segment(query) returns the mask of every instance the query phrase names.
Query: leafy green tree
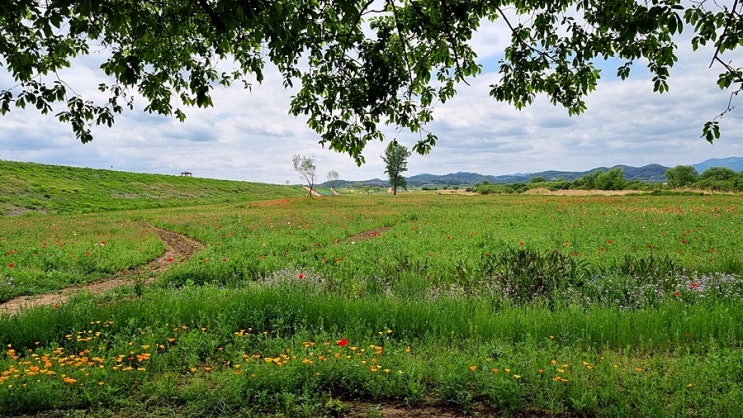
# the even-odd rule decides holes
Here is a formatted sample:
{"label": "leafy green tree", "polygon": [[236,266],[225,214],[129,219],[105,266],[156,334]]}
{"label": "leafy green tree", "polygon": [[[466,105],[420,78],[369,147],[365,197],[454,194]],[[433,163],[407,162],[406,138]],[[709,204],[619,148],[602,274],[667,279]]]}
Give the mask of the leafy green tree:
{"label": "leafy green tree", "polygon": [[732,180],[733,190],[738,191],[743,191],[743,172],[740,172],[736,174],[736,175]]}
{"label": "leafy green tree", "polygon": [[695,184],[695,186],[704,189],[727,191],[737,190],[737,187],[735,183],[735,179],[738,173],[731,169],[726,167],[710,167],[701,174]]}
{"label": "leafy green tree", "polygon": [[[217,85],[261,83],[265,66],[273,63],[282,75],[285,87],[298,87],[289,107],[292,114],[306,116],[308,125],[320,134],[320,142],[363,163],[362,149],[370,141],[384,138],[380,125],[391,124],[421,136],[412,150],[426,154],[438,141],[435,135],[424,128],[433,118],[432,105],[453,98],[457,85],[482,72],[473,49],[473,35],[486,19],[509,30],[511,38],[489,90],[490,96],[521,108],[532,103],[538,93],[546,95],[552,103],[564,106],[572,116],[586,110],[585,96],[595,89],[601,73],[594,63],[612,56],[618,60],[617,76],[625,80],[635,64],[646,65],[656,92],[668,91],[669,69],[677,62],[676,38],[690,41],[694,49],[710,43],[715,52],[710,58],[720,71],[717,84],[734,95],[743,89],[743,71],[722,54],[739,47],[743,40],[743,1],[682,0],[556,0],[552,1],[372,0],[44,0],[4,0],[0,6],[0,66],[16,81],[13,87],[0,87],[0,113],[5,114],[13,107],[33,107],[66,122],[83,143],[92,140],[92,126],[114,124],[115,115],[132,108],[135,95],[145,100],[144,111],[186,119],[185,106],[212,107],[212,89]],[[58,74],[81,56],[103,52],[101,70],[109,79],[99,86],[101,101],[78,95]],[[710,143],[721,135],[717,118],[705,123],[702,134]],[[692,34],[679,37],[684,27],[691,28]]]}
{"label": "leafy green tree", "polygon": [[600,169],[595,171],[577,179],[573,183],[575,188],[590,190],[597,188],[597,180],[603,173]]}
{"label": "leafy green tree", "polygon": [[733,179],[737,173],[733,170],[729,168],[725,167],[711,167],[706,170],[699,176],[699,180],[709,180],[724,181]]}
{"label": "leafy green tree", "polygon": [[623,173],[623,169],[620,167],[616,167],[604,173],[600,173],[596,176],[594,184],[594,188],[601,190],[623,190],[626,184]]}
{"label": "leafy green tree", "polygon": [[531,183],[543,183],[547,181],[545,177],[541,176],[533,176],[535,177],[531,177],[528,182]]}
{"label": "leafy green tree", "polygon": [[396,141],[392,141],[388,145],[382,158],[386,165],[385,175],[386,173],[389,178],[389,184],[393,191],[393,195],[396,195],[398,188],[407,188],[406,180],[402,175],[407,169],[407,160],[411,153],[405,146],[401,145]]}
{"label": "leafy green tree", "polygon": [[669,185],[675,188],[686,187],[690,186],[696,182],[698,178],[698,172],[694,167],[686,165],[679,165],[675,167],[667,170],[666,169],[665,176]]}
{"label": "leafy green tree", "polygon": [[313,194],[316,177],[316,167],[312,158],[306,157],[298,154],[293,156],[292,160],[294,169],[307,184],[308,186],[308,197],[311,198]]}

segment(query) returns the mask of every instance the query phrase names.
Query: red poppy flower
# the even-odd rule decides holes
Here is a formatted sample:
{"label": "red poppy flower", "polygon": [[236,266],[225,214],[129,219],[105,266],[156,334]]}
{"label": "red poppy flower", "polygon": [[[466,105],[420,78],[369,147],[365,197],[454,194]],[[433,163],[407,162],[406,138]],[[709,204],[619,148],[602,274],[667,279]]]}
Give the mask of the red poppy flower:
{"label": "red poppy flower", "polygon": [[300,273],[298,275],[298,279],[302,280],[304,278],[304,274]]}
{"label": "red poppy flower", "polygon": [[348,344],[348,340],[346,338],[342,338],[342,339],[337,341],[337,345],[341,347],[343,347],[347,345]]}
{"label": "red poppy flower", "polygon": [[8,263],[7,267],[8,266],[10,268],[14,267],[14,263]]}
{"label": "red poppy flower", "polygon": [[690,286],[691,286],[692,289],[696,288],[700,285],[696,282],[692,282]]}

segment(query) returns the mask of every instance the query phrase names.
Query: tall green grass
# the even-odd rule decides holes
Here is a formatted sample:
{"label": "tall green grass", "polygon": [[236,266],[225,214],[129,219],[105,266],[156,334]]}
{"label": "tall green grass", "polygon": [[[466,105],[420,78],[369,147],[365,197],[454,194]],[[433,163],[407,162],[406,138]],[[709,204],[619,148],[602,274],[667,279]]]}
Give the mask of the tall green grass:
{"label": "tall green grass", "polygon": [[144,297],[102,304],[94,299],[82,299],[59,308],[39,308],[18,316],[7,317],[0,319],[0,333],[6,342],[17,347],[33,348],[38,341],[46,345],[64,343],[64,337],[71,329],[85,329],[91,319],[114,321],[117,325],[110,327],[109,332],[132,334],[145,327],[192,322],[229,335],[235,330],[251,328],[267,331],[273,336],[289,337],[301,331],[315,337],[334,330],[338,335],[361,340],[373,338],[382,329],[395,329],[394,338],[404,342],[434,341],[439,344],[482,343],[495,340],[516,343],[531,341],[554,342],[583,349],[633,350],[641,354],[656,351],[686,351],[705,352],[711,349],[736,348],[743,337],[743,311],[738,300],[704,299],[693,305],[672,300],[653,309],[630,311],[604,307],[583,307],[573,305],[555,308],[543,302],[524,306],[502,303],[489,298],[465,299],[446,299],[419,301],[389,297],[355,300],[315,292],[303,286],[269,288],[250,286],[240,289],[223,289],[199,286],[173,290],[148,291]]}
{"label": "tall green grass", "polygon": [[[234,203],[85,215],[39,215],[4,218],[0,224],[0,243],[6,247],[0,278],[43,277],[42,265],[81,281],[107,273],[104,267],[144,263],[159,251],[149,225],[179,232],[206,244],[190,261],[168,270],[152,287],[126,287],[104,296],[82,295],[58,307],[40,307],[12,316],[0,316],[0,414],[66,413],[77,408],[104,414],[136,415],[137,408],[195,416],[235,415],[340,416],[356,401],[449,407],[465,413],[591,416],[737,416],[741,394],[743,319],[740,242],[741,213],[737,196],[650,196],[561,198],[532,196],[446,196],[409,194],[404,196],[341,196],[333,198]],[[33,371],[49,358],[53,375]],[[87,271],[84,257],[93,257],[100,269]],[[42,243],[64,243],[51,250]]]}
{"label": "tall green grass", "polygon": [[0,218],[0,260],[0,302],[22,295],[31,295],[53,291],[73,285],[79,285],[110,277],[118,272],[139,266],[159,256],[164,251],[164,245],[151,226],[143,222],[135,222],[126,216],[103,213],[84,215],[33,215]]}
{"label": "tall green grass", "polygon": [[[6,396],[0,410],[9,413],[95,406],[100,401],[125,407],[127,400],[146,399],[160,406],[180,404],[192,414],[277,413],[309,408],[308,415],[330,414],[331,399],[400,400],[414,405],[427,398],[471,412],[484,407],[504,411],[533,410],[556,414],[568,411],[599,416],[717,414],[733,416],[741,386],[735,377],[743,370],[743,358],[738,347],[743,331],[740,302],[709,299],[693,305],[669,302],[651,310],[628,312],[605,308],[498,305],[486,299],[421,302],[391,298],[353,300],[321,294],[301,285],[272,288],[251,285],[241,289],[224,289],[208,286],[150,290],[143,297],[109,302],[83,297],[58,309],[40,308],[12,317],[0,318],[0,336],[18,353],[32,361],[31,353],[49,353],[53,347],[101,359],[101,371],[85,375],[70,365],[58,370],[76,378],[74,386],[56,383],[59,379],[8,379],[0,385]],[[38,392],[8,389],[8,381],[48,391],[45,402],[33,404]],[[129,357],[121,366],[134,363],[134,370],[112,369],[118,356]],[[9,359],[7,352],[0,365],[3,370],[22,361]],[[144,352],[152,354],[145,360],[133,360]]]}

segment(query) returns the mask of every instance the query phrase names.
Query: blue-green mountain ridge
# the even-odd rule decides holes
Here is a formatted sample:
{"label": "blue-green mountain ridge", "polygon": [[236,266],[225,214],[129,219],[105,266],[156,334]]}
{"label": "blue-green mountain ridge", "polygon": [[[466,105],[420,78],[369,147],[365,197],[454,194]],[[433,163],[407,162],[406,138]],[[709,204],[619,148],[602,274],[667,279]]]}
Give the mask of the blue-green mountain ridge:
{"label": "blue-green mountain ridge", "polygon": [[[469,172],[460,172],[441,175],[431,174],[421,174],[406,176],[407,185],[413,187],[431,185],[435,186],[454,185],[466,186],[484,182],[509,184],[529,181],[532,177],[542,177],[549,181],[560,180],[571,181],[597,171],[607,171],[614,168],[619,168],[623,170],[625,180],[631,181],[636,180],[647,182],[666,182],[665,173],[670,168],[656,163],[639,167],[624,165],[618,165],[611,167],[599,167],[585,171],[562,171],[552,170],[530,173],[522,173],[503,175],[487,175]],[[738,172],[743,170],[743,157],[727,157],[729,158],[709,159],[692,165],[700,174],[710,167],[726,167]],[[335,182],[336,188],[359,183],[366,186],[386,186],[388,181],[378,178],[368,180],[356,181],[339,180]],[[324,183],[321,185],[327,187],[330,183]]]}

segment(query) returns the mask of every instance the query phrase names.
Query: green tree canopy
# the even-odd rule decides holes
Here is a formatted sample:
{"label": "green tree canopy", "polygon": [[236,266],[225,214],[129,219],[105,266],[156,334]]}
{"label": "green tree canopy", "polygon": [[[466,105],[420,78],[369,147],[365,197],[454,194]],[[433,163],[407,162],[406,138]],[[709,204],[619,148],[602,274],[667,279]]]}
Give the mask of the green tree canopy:
{"label": "green tree canopy", "polygon": [[407,169],[407,158],[412,154],[407,148],[396,141],[392,141],[388,145],[382,158],[386,165],[385,174],[387,174],[389,178],[389,183],[394,195],[396,195],[398,188],[407,188],[407,184],[406,180],[402,175]]}
{"label": "green tree canopy", "polygon": [[626,184],[624,177],[623,169],[620,167],[615,167],[606,172],[602,172],[597,175],[595,179],[594,188],[601,190],[623,190]]}
{"label": "green tree canopy", "polygon": [[736,171],[726,167],[710,167],[703,172],[699,177],[700,180],[712,180],[723,181],[733,179],[737,175]]}
{"label": "green tree canopy", "polygon": [[668,184],[672,187],[684,187],[691,186],[698,178],[698,172],[694,167],[686,165],[679,165],[675,167],[666,170],[665,174]]}
{"label": "green tree canopy", "polygon": [[[133,96],[142,95],[146,111],[185,119],[185,106],[213,106],[211,93],[216,85],[261,83],[266,64],[276,65],[286,86],[299,86],[290,106],[290,113],[305,116],[310,127],[319,134],[321,143],[336,151],[347,153],[361,165],[366,142],[383,138],[382,126],[390,124],[420,136],[412,150],[426,154],[436,142],[436,136],[424,128],[433,119],[432,106],[453,98],[457,85],[481,72],[471,38],[483,22],[492,21],[507,28],[512,35],[488,92],[496,99],[524,108],[541,93],[573,115],[585,111],[584,97],[596,87],[600,72],[594,63],[613,56],[619,60],[617,75],[626,79],[635,63],[647,66],[656,92],[668,91],[669,68],[677,61],[676,39],[684,27],[691,28],[692,47],[713,43],[716,52],[710,59],[720,70],[718,85],[737,93],[743,86],[743,71],[721,56],[725,51],[737,48],[743,38],[742,2],[700,0],[683,3],[679,0],[498,0],[476,1],[448,0],[62,0],[6,0],[0,3],[0,65],[17,83],[13,86],[0,86],[0,114],[28,105],[68,123],[82,143],[92,140],[93,125],[112,125],[116,114],[133,107]],[[104,62],[99,68],[111,80],[99,86],[102,99],[80,96],[57,75],[78,57],[103,51]],[[704,125],[703,134],[709,142],[720,136],[717,117]]]}
{"label": "green tree canopy", "polygon": [[729,191],[734,190],[740,190],[739,186],[741,178],[738,172],[726,167],[710,167],[703,172],[698,178],[694,185],[700,188],[715,190],[725,190]]}
{"label": "green tree canopy", "polygon": [[584,176],[579,178],[574,181],[574,187],[578,188],[590,190],[597,188],[597,181],[599,177],[604,173],[600,170],[596,170]]}
{"label": "green tree canopy", "polygon": [[545,182],[547,181],[545,177],[543,176],[533,176],[535,177],[531,177],[528,182],[531,183],[538,183]]}

